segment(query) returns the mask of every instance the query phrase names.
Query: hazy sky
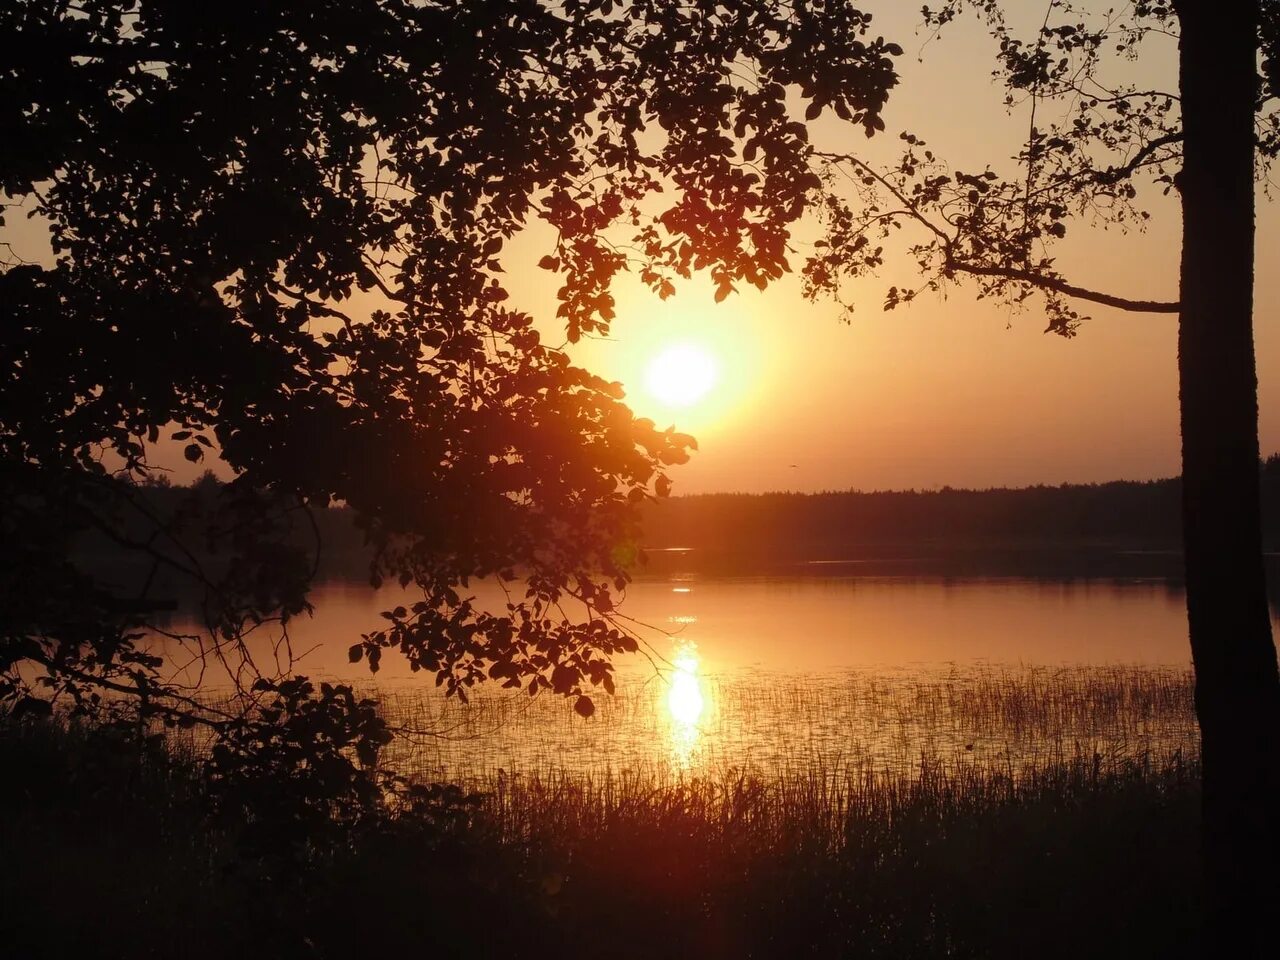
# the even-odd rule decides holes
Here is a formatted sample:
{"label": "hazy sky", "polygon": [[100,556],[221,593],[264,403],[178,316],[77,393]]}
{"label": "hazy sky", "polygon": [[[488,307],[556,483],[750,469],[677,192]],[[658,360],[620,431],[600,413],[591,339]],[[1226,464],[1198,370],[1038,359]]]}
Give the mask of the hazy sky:
{"label": "hazy sky", "polygon": [[[1015,485],[1168,476],[1179,470],[1175,315],[1126,313],[1084,303],[1089,319],[1073,341],[1042,333],[1045,323],[1036,303],[1020,312],[974,300],[971,283],[886,314],[880,308],[889,283],[912,280],[908,262],[857,288],[858,307],[851,324],[842,324],[837,304],[805,302],[793,277],[761,294],[751,289],[714,306],[709,283],[690,285],[665,305],[637,286],[624,287],[612,340],[575,351],[589,366],[628,385],[632,406],[662,423],[673,422],[698,436],[701,452],[677,475],[676,492]],[[898,5],[899,14],[877,17],[877,30],[908,48],[900,63],[904,79],[889,101],[887,148],[903,126],[924,137],[941,156],[971,171],[989,162],[1004,172],[1028,126],[1025,111],[1009,118],[990,74],[994,44],[979,28],[964,26],[922,49],[914,5]],[[1176,300],[1180,221],[1177,205],[1154,191],[1153,222],[1146,233],[1120,237],[1072,223],[1069,239],[1058,248],[1060,264],[1072,282],[1138,298]],[[1260,196],[1255,303],[1263,453],[1280,450],[1280,335],[1274,318],[1280,285],[1277,269],[1280,211]],[[722,365],[720,384],[703,404],[684,411],[665,408],[643,390],[643,369],[656,348],[676,340],[702,341]],[[1143,79],[1176,91],[1176,46],[1162,37],[1142,63]],[[826,145],[870,149],[859,132],[819,123],[815,138]],[[529,299],[551,305],[551,290],[530,284]],[[1012,4],[1043,17],[1044,4]]]}
{"label": "hazy sky", "polygon": [[[677,492],[1017,485],[1173,475],[1179,464],[1175,315],[1125,314],[1088,304],[1089,319],[1073,341],[1042,333],[1045,323],[1035,304],[1019,312],[974,300],[968,283],[887,314],[880,307],[886,286],[913,281],[909,261],[849,291],[859,304],[851,324],[843,323],[836,303],[803,301],[793,276],[760,293],[750,288],[716,306],[705,277],[685,285],[665,304],[627,279],[618,286],[619,316],[610,338],[573,347],[575,360],[623,384],[636,411],[697,435],[701,451],[675,475]],[[1002,104],[1003,90],[990,79],[994,42],[973,24],[958,26],[937,42],[924,46],[915,5],[866,2],[868,8],[892,11],[877,16],[876,31],[903,44],[902,81],[885,112],[889,135],[868,143],[861,133],[825,119],[814,125],[813,138],[824,146],[873,152],[896,147],[896,132],[905,128],[925,138],[940,156],[972,171],[989,162],[1004,173],[1028,126],[1025,112],[1009,117]],[[1072,282],[1135,297],[1176,300],[1180,224],[1176,202],[1161,200],[1148,233],[1126,236],[1103,234],[1074,222],[1058,261]],[[1274,319],[1280,288],[1276,256],[1280,211],[1262,199],[1258,235],[1257,338],[1263,452],[1280,450],[1280,332]],[[654,355],[680,342],[698,345],[718,366],[718,381],[703,400],[681,411],[662,404],[644,388],[645,369]],[[534,227],[503,252],[514,303],[541,318],[554,318],[559,278],[530,266],[551,249],[551,237]],[[1142,61],[1143,81],[1176,90],[1174,43],[1166,41]],[[1043,16],[1043,2],[1015,2],[1025,15]],[[29,256],[39,242],[23,227]],[[167,457],[185,479],[190,465]]]}

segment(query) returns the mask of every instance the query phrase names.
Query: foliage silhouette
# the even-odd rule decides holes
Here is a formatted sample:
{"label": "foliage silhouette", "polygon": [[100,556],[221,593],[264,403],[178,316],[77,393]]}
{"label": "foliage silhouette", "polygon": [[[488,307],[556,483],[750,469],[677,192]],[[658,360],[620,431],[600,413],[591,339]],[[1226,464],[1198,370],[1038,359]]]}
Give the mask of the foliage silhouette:
{"label": "foliage silhouette", "polygon": [[[787,97],[833,108],[870,135],[880,128],[899,48],[870,33],[870,17],[844,5],[798,9],[778,0],[754,0],[723,11],[666,0],[475,3],[374,0],[201,5],[153,0],[17,1],[0,9],[0,34],[8,38],[0,84],[0,181],[7,219],[34,215],[48,225],[53,259],[28,263],[10,241],[0,277],[4,407],[0,412],[0,526],[9,549],[0,624],[0,699],[25,712],[65,703],[72,712],[201,725],[224,739],[220,776],[306,735],[322,765],[340,756],[351,768],[315,784],[363,802],[384,733],[360,703],[292,677],[287,622],[304,611],[317,551],[298,546],[313,508],[341,500],[356,512],[374,552],[370,578],[418,584],[423,597],[350,648],[373,669],[391,648],[459,697],[482,679],[567,696],[588,716],[593,688],[612,688],[612,657],[636,644],[608,618],[634,552],[637,505],[668,490],[667,468],[686,461],[693,439],[632,416],[618,386],[572,366],[508,300],[501,258],[507,240],[534,220],[557,234],[540,267],[561,277],[558,318],[570,340],[607,331],[615,307],[608,286],[618,271],[635,268],[660,297],[671,295],[673,278],[707,270],[721,298],[742,281],[763,287],[786,271],[789,232],[816,186],[803,124],[789,117]],[[171,682],[146,638],[161,633],[156,573],[184,576],[201,592],[208,637],[171,637],[235,683],[238,696],[222,706]],[[222,490],[195,491],[170,519],[153,515],[139,488],[156,477],[148,452],[163,437],[197,464],[216,451],[235,476]],[[141,557],[141,575],[98,577],[74,564],[72,548],[89,535]],[[481,611],[468,599],[471,581],[482,576],[513,585],[506,610]],[[268,663],[253,659],[248,638],[272,623],[283,630]],[[752,166],[737,163],[738,148],[759,154]]]}

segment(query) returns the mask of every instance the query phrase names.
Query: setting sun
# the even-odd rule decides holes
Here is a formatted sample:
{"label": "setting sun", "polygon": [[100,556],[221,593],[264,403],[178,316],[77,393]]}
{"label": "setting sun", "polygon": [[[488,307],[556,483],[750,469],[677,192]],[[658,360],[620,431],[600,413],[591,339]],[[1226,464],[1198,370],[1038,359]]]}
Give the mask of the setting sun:
{"label": "setting sun", "polygon": [[694,344],[684,343],[667,347],[652,358],[646,368],[645,383],[648,392],[656,399],[670,407],[689,407],[705,397],[716,385],[719,373],[717,364],[709,352]]}

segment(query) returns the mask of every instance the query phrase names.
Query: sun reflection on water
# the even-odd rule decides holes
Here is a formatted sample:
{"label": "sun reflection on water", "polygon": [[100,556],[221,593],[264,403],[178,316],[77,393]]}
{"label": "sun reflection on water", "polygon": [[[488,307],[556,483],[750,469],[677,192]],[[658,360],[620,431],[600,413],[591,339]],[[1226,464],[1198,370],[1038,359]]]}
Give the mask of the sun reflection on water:
{"label": "sun reflection on water", "polygon": [[672,667],[666,697],[666,706],[671,725],[671,746],[674,759],[678,766],[685,769],[691,766],[700,736],[699,722],[703,718],[707,706],[698,672],[699,662],[696,644],[688,640],[680,645],[672,660]]}

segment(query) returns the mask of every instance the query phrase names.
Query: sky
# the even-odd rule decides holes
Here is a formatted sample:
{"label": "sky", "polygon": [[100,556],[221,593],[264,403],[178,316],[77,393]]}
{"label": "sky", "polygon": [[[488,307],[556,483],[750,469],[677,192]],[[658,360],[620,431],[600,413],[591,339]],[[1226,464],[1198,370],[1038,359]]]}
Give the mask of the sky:
{"label": "sky", "polygon": [[[699,453],[675,475],[675,492],[982,487],[1165,477],[1179,473],[1176,315],[1127,313],[1085,303],[1090,318],[1072,340],[1042,333],[1046,322],[1035,301],[1019,312],[973,299],[974,286],[958,283],[943,297],[925,296],[892,312],[882,312],[883,291],[897,278],[911,283],[910,265],[890,264],[883,277],[852,288],[857,311],[846,324],[836,303],[804,301],[793,276],[761,293],[749,288],[716,306],[706,280],[687,284],[665,304],[634,283],[619,286],[619,317],[608,340],[579,345],[572,353],[587,366],[628,386],[628,400],[638,412],[696,435]],[[922,136],[942,156],[971,171],[989,162],[1005,171],[1028,126],[1025,112],[1009,117],[990,73],[995,43],[971,23],[926,46],[910,4],[877,21],[877,31],[903,43],[902,80],[887,108],[888,148],[902,126]],[[1123,236],[1072,223],[1069,239],[1058,247],[1059,264],[1071,282],[1135,298],[1176,300],[1181,225],[1176,202],[1154,192],[1153,219],[1146,233]],[[1280,451],[1280,334],[1275,319],[1279,288],[1280,210],[1260,195],[1257,254],[1256,322],[1262,451]],[[663,403],[645,388],[645,368],[655,353],[676,342],[699,344],[720,366],[718,382],[703,401],[683,409]],[[1176,46],[1162,38],[1141,64],[1146,78],[1176,91]],[[554,282],[524,275],[513,286],[535,312],[554,312]],[[819,120],[814,139],[836,149],[856,137],[858,150],[875,149],[860,134]],[[1043,3],[1019,5],[1043,16]]]}
{"label": "sky", "polygon": [[[886,287],[913,281],[909,263],[891,263],[882,276],[847,289],[857,305],[850,323],[835,302],[807,302],[794,275],[761,292],[748,288],[717,305],[705,276],[686,283],[665,303],[626,276],[617,286],[618,317],[609,336],[567,347],[577,362],[627,387],[628,401],[638,413],[697,436],[699,452],[673,475],[675,493],[1014,486],[1164,477],[1179,472],[1175,315],[1131,314],[1088,305],[1090,317],[1072,341],[1043,333],[1045,321],[1035,301],[1021,311],[973,299],[974,286],[963,283],[887,314],[880,307]],[[898,67],[903,77],[885,112],[888,134],[875,140],[824,118],[812,126],[812,139],[828,149],[891,150],[901,128],[922,136],[943,157],[971,171],[991,162],[1005,172],[1027,129],[1026,113],[1007,115],[1002,90],[990,76],[995,44],[976,23],[961,23],[933,43],[917,32],[918,8],[908,4],[870,4],[878,13],[874,29],[906,48]],[[1137,298],[1176,300],[1180,224],[1176,201],[1160,199],[1147,232],[1123,236],[1095,231],[1076,221],[1059,251],[1059,264],[1071,282]],[[1280,296],[1280,208],[1260,196],[1257,254],[1256,321],[1262,451],[1280,451],[1280,332],[1274,319]],[[563,339],[554,322],[559,277],[532,266],[553,247],[548,231],[533,227],[506,247],[503,256],[512,303],[537,317],[552,343]],[[652,359],[676,347],[697,351],[715,368],[715,381],[701,398],[686,407],[666,402],[645,384]],[[1142,80],[1176,90],[1175,46],[1165,39],[1140,62]],[[179,482],[194,470],[173,449],[161,456]],[[1024,19],[1044,16],[1042,1],[1016,0],[1011,5]]]}

